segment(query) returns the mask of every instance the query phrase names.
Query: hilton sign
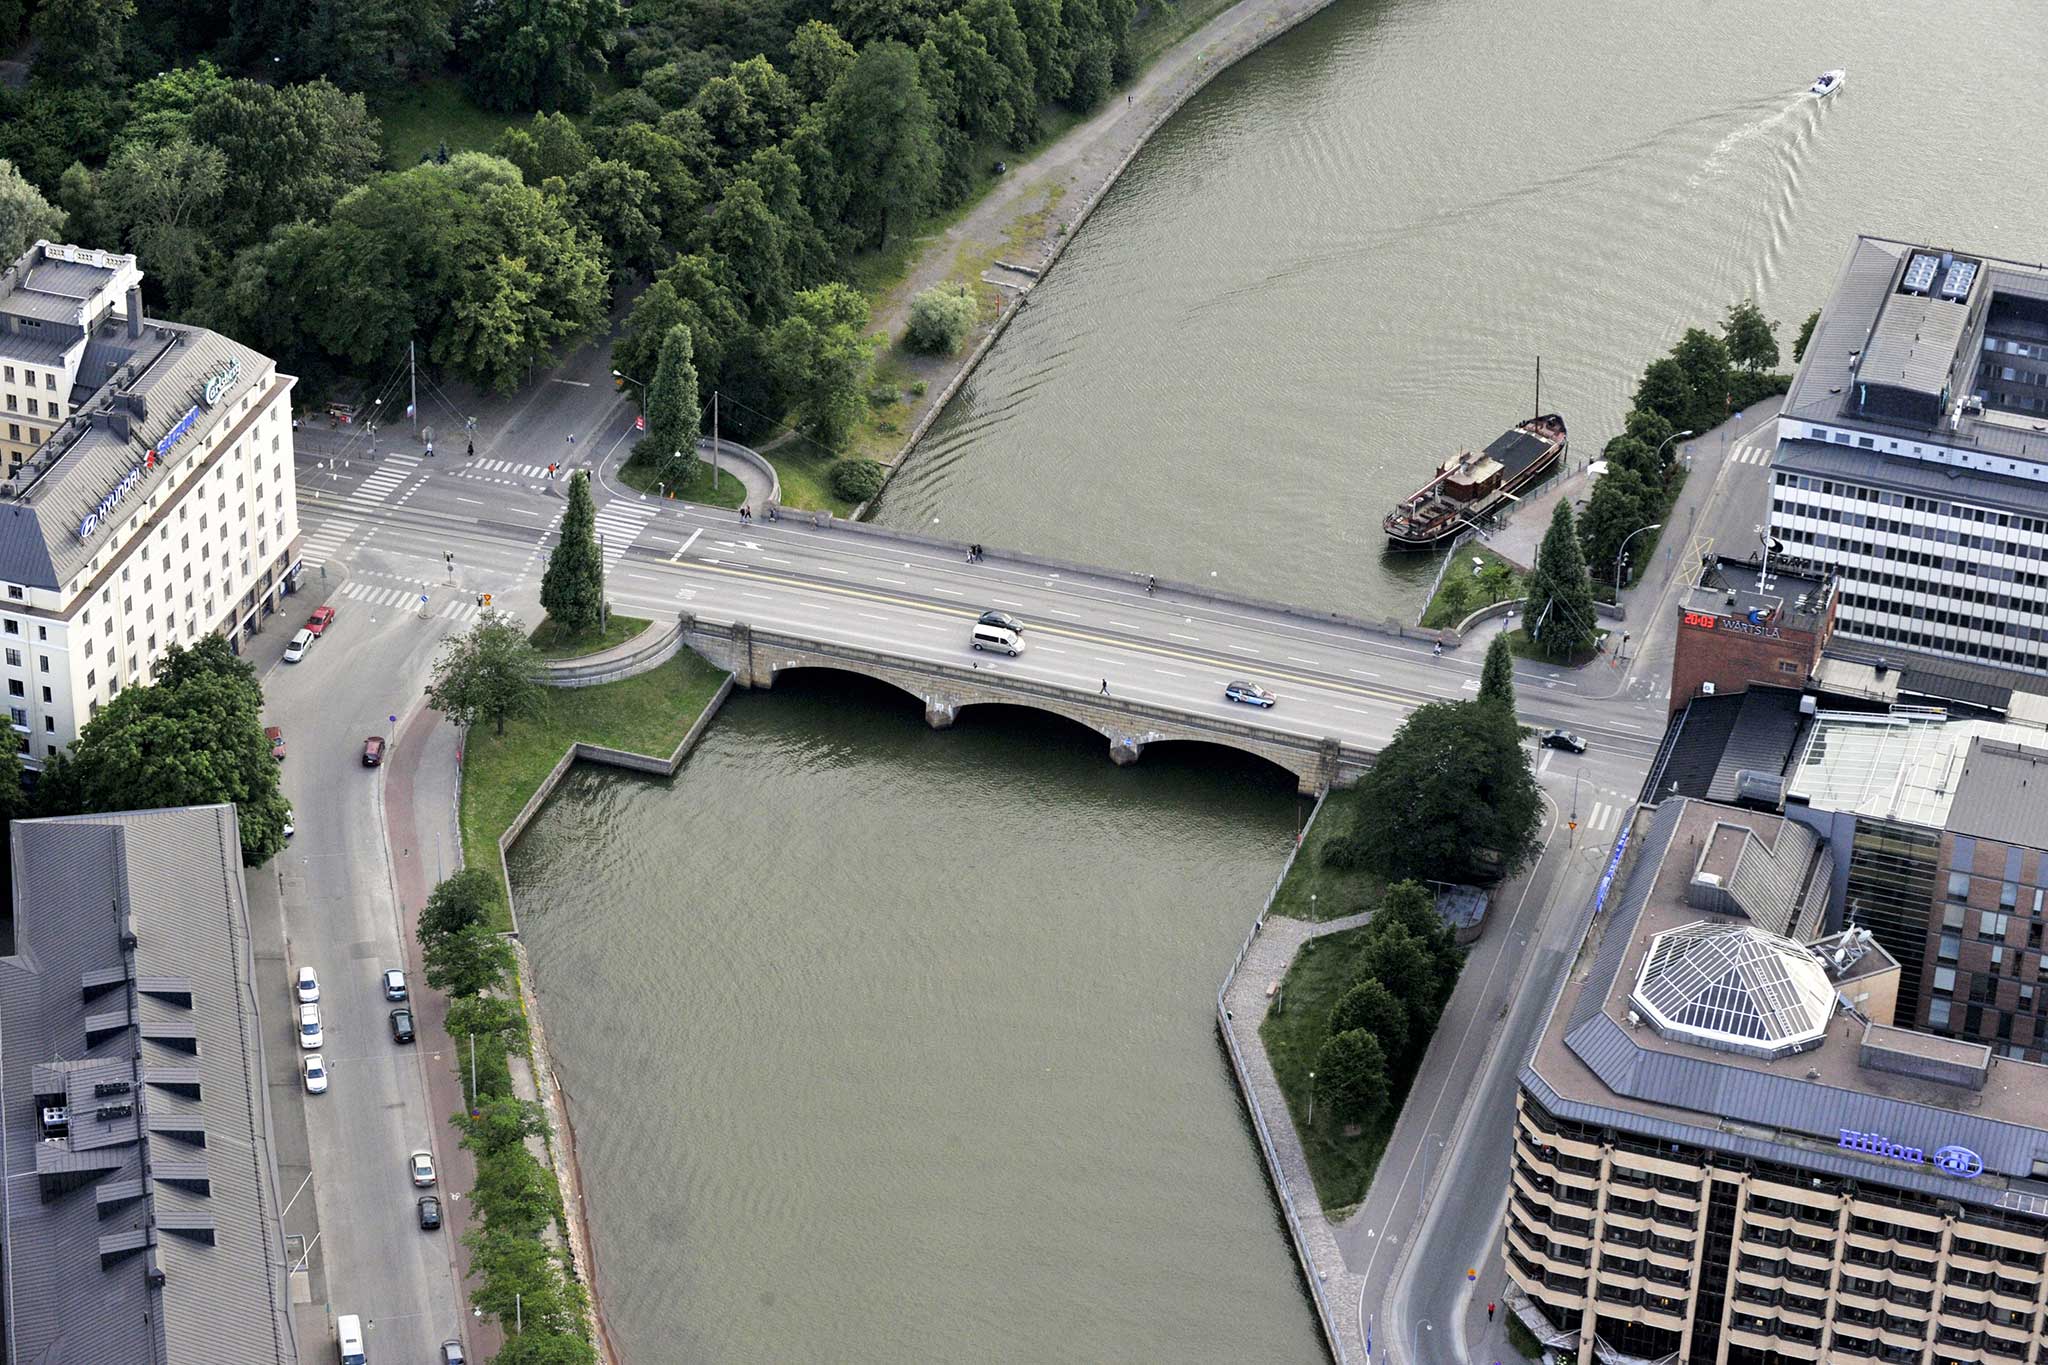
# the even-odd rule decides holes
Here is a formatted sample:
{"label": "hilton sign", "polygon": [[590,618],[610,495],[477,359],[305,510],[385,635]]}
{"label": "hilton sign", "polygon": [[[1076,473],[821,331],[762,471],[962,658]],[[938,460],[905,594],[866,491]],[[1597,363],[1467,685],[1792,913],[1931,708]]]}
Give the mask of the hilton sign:
{"label": "hilton sign", "polygon": [[1932,1166],[1946,1174],[1960,1179],[1973,1179],[1982,1174],[1985,1168],[1981,1156],[1969,1149],[1954,1145],[1946,1146],[1929,1155],[1923,1148],[1896,1143],[1876,1132],[1865,1132],[1839,1129],[1841,1148],[1865,1153],[1908,1164]]}

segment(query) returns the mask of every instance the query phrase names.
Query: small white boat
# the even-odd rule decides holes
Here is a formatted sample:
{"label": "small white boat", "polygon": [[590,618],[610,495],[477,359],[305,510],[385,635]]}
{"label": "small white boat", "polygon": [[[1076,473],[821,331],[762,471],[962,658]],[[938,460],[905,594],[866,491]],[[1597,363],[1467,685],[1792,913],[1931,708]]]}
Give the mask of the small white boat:
{"label": "small white boat", "polygon": [[1824,97],[1837,91],[1846,82],[1846,70],[1834,69],[1822,73],[1811,86],[1809,93],[1819,97]]}

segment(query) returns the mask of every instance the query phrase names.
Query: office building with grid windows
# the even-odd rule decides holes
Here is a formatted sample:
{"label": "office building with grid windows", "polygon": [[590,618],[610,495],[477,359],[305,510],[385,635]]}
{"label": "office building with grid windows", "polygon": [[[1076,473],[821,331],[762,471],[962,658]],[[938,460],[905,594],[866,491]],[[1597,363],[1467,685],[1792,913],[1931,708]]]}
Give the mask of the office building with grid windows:
{"label": "office building with grid windows", "polygon": [[2048,270],[2032,265],[1861,236],[1844,264],[1777,420],[1770,527],[1787,552],[1836,574],[1842,584],[1837,632],[1878,645],[1946,654],[2048,673]]}
{"label": "office building with grid windows", "polygon": [[1773,814],[1678,797],[1640,810],[1618,846],[1610,888],[1588,908],[1586,938],[1522,1070],[1511,1143],[1504,1302],[1549,1349],[1583,1365],[1737,1365],[1861,1361],[1948,1365],[2048,1361],[2048,1130],[2048,1068],[1893,1023],[1899,965],[1865,929],[1822,934],[1836,870],[1828,844],[1808,828]]}
{"label": "office building with grid windows", "polygon": [[239,646],[291,590],[300,562],[290,402],[294,381],[267,358],[212,331],[145,318],[135,257],[40,241],[0,273],[0,434],[0,678],[13,740],[33,768],[59,752],[121,688],[150,681],[152,665],[173,644],[190,646],[208,634],[221,633]]}

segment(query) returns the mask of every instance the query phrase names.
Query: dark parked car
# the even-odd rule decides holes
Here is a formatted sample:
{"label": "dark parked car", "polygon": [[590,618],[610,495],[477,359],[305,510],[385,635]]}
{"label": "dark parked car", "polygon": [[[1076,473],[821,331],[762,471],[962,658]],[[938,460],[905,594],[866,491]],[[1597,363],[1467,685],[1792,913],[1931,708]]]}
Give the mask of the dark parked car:
{"label": "dark parked car", "polygon": [[425,1195],[416,1200],[418,1225],[421,1230],[436,1230],[442,1226],[442,1206],[437,1196]]}
{"label": "dark parked car", "polygon": [[1225,699],[1235,702],[1269,709],[1276,704],[1277,699],[1274,694],[1262,687],[1246,681],[1239,680],[1230,682],[1225,688]]}
{"label": "dark parked car", "polygon": [[409,1009],[401,1008],[390,1011],[389,1018],[390,1028],[395,1043],[406,1044],[414,1042],[414,1025],[412,1013]]}
{"label": "dark parked car", "polygon": [[1542,733],[1538,741],[1542,747],[1567,750],[1576,754],[1583,754],[1587,749],[1587,742],[1567,730],[1553,729]]}
{"label": "dark parked car", "polygon": [[1025,624],[1018,618],[1001,610],[991,609],[982,613],[978,619],[978,623],[1010,630],[1021,635],[1025,629]]}
{"label": "dark parked car", "polygon": [[369,767],[380,766],[384,756],[385,740],[383,736],[370,736],[364,741],[362,760],[363,765]]}
{"label": "dark parked car", "polygon": [[466,1360],[461,1343],[453,1339],[442,1342],[441,1349],[440,1365],[466,1365]]}

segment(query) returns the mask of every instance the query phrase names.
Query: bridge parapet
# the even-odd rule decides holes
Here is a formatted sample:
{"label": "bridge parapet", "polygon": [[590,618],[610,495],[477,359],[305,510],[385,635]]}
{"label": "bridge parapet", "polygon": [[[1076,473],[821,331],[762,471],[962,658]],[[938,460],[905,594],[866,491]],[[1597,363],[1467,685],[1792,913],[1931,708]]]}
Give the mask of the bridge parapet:
{"label": "bridge parapet", "polygon": [[1161,705],[1063,687],[1006,673],[999,664],[952,665],[912,660],[878,651],[757,629],[746,622],[716,622],[685,614],[680,621],[683,641],[710,662],[731,672],[738,686],[768,688],[780,672],[800,668],[836,669],[885,681],[920,701],[933,728],[948,728],[965,707],[982,704],[1020,705],[1060,715],[1097,731],[1108,741],[1111,759],[1120,765],[1136,762],[1152,743],[1179,741],[1211,743],[1253,754],[1295,774],[1300,790],[1309,795],[1352,784],[1372,765],[1373,753],[1331,738],[1307,736],[1258,724],[1207,716]]}

